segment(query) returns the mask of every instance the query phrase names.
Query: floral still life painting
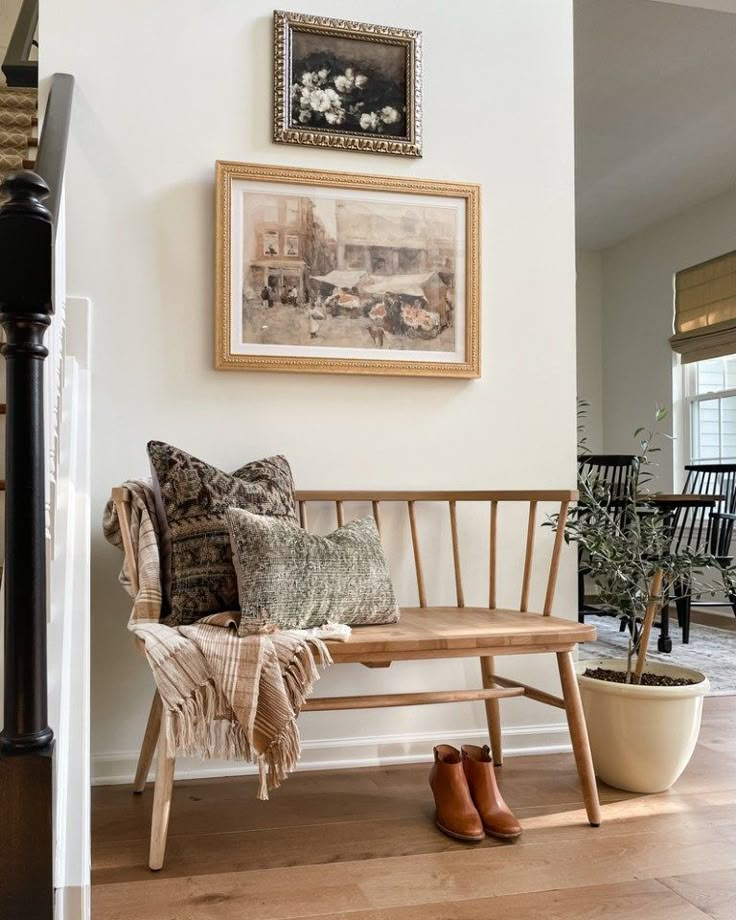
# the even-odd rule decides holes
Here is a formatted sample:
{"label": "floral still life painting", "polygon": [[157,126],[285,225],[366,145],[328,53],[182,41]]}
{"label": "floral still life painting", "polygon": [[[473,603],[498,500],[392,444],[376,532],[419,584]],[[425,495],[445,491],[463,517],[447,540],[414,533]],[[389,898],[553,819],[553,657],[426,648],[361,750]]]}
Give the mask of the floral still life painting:
{"label": "floral still life painting", "polygon": [[338,147],[417,156],[421,156],[421,32],[277,11],[274,15],[275,55],[275,74],[274,139],[279,142]]}
{"label": "floral still life painting", "polygon": [[220,369],[270,370],[461,377],[479,377],[479,189],[477,185],[220,162],[217,166],[217,283],[216,366]]}

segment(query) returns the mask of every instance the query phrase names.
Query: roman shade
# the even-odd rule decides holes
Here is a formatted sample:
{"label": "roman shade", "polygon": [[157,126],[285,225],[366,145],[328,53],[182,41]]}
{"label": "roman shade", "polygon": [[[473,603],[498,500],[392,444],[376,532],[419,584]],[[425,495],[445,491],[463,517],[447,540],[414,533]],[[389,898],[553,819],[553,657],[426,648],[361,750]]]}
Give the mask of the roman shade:
{"label": "roman shade", "polygon": [[736,353],[736,250],[723,255],[678,272],[675,276],[675,333],[670,340],[672,348],[681,355],[683,364]]}

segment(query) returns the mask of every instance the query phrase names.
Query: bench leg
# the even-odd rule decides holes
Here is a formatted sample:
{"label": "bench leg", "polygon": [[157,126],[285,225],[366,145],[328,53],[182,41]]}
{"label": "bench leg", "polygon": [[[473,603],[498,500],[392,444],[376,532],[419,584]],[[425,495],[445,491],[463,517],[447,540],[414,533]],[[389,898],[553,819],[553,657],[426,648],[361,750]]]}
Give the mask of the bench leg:
{"label": "bench leg", "polygon": [[[503,766],[503,756],[499,701],[495,699],[486,699],[485,704],[486,714],[490,739],[490,744],[494,765]],[[483,688],[488,690],[494,686],[494,675],[495,669],[493,657],[480,657]]]}
{"label": "bench leg", "polygon": [[166,717],[161,718],[158,747],[157,769],[154,792],[149,857],[149,868],[155,871],[162,868],[164,860],[172,795],[175,763],[175,758],[169,755],[167,742]]}
{"label": "bench leg", "polygon": [[590,824],[596,828],[601,822],[600,806],[588,736],[579,689],[573,664],[572,652],[558,652],[557,657],[563,695],[576,765],[580,779],[586,811]]}
{"label": "bench leg", "polygon": [[161,723],[162,703],[159,693],[155,691],[150,710],[134,779],[133,792],[139,794],[144,791],[154,752],[158,741]]}

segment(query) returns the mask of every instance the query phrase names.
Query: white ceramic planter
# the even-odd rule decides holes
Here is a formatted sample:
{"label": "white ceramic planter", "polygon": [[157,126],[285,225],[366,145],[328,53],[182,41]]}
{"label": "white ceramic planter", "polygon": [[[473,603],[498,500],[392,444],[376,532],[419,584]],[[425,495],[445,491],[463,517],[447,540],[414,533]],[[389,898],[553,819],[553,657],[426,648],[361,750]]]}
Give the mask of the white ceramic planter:
{"label": "white ceramic planter", "polygon": [[658,662],[647,663],[646,671],[677,677],[686,677],[696,681],[693,685],[674,687],[655,687],[607,682],[583,676],[585,669],[601,667],[621,671],[626,669],[626,661],[614,659],[589,659],[579,661],[576,666],[596,774],[603,782],[620,789],[640,793],[654,793],[668,789],[683,772],[691,757],[699,734],[704,696],[709,690],[709,682],[703,674],[691,669]]}

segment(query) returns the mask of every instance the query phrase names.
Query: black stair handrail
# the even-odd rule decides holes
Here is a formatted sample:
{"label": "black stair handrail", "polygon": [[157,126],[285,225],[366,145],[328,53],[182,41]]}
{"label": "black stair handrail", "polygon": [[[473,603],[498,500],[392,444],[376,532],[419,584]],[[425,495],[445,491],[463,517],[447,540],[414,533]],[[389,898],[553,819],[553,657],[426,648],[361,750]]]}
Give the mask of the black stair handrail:
{"label": "black stair handrail", "polygon": [[23,0],[1,68],[9,87],[38,87],[38,62],[30,58],[31,49],[36,45],[34,38],[38,23],[39,11],[39,5],[38,0]]}
{"label": "black stair handrail", "polygon": [[49,188],[46,206],[50,213],[55,228],[57,224],[66,163],[66,159],[74,86],[74,77],[68,74],[57,73],[52,78],[40,136],[34,172],[41,176]]}
{"label": "black stair handrail", "polygon": [[39,146],[36,172],[20,170],[8,174],[0,189],[6,200],[0,207],[0,323],[6,336],[0,350],[5,359],[6,389],[5,445],[6,465],[4,600],[5,633],[3,726],[0,736],[0,915],[5,920],[53,920],[53,828],[52,824],[53,734],[48,724],[47,677],[47,632],[46,461],[44,398],[44,362],[49,352],[43,341],[54,312],[54,255],[74,81],[70,75],[58,74],[53,76]]}

